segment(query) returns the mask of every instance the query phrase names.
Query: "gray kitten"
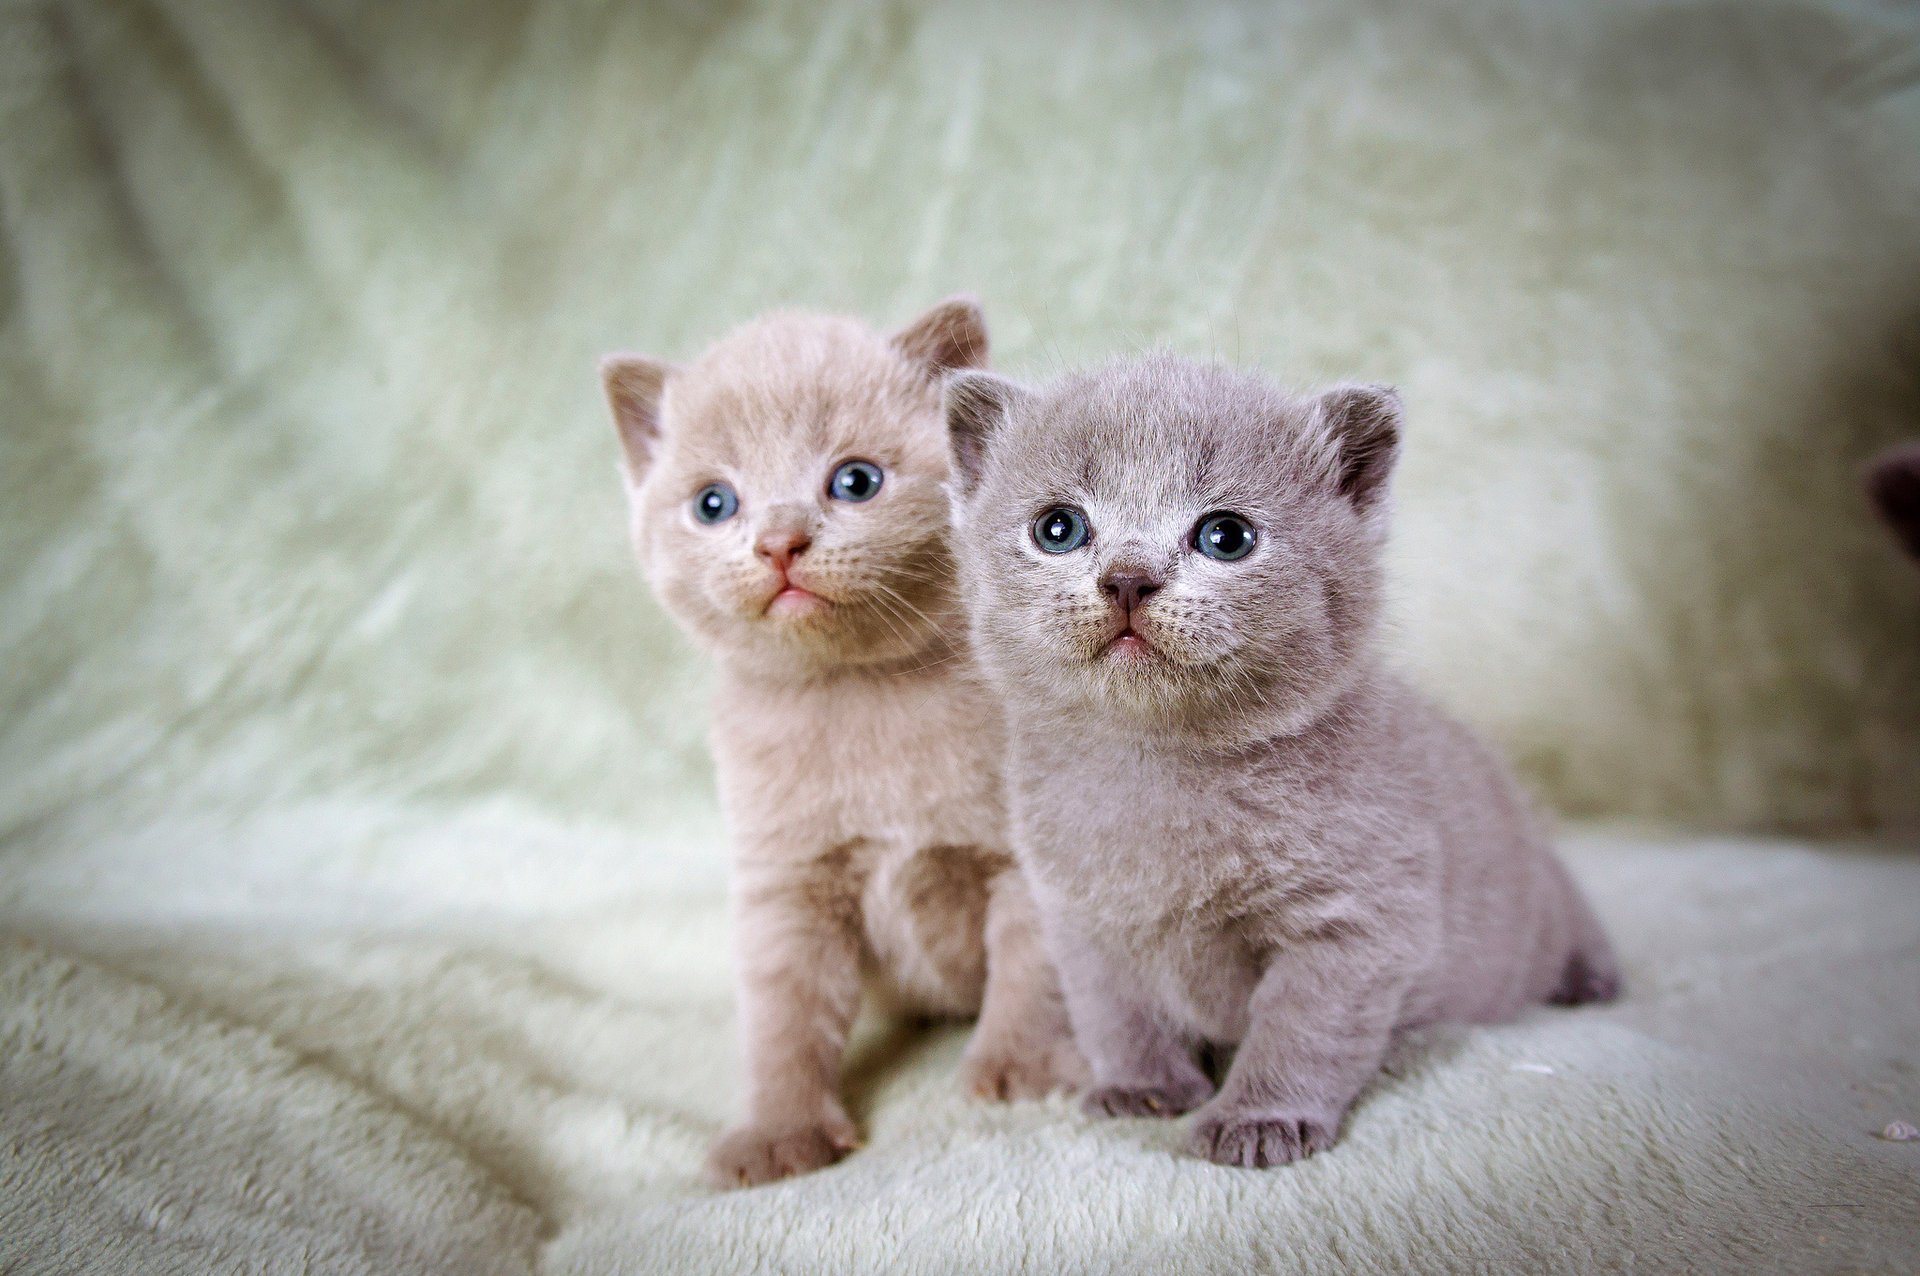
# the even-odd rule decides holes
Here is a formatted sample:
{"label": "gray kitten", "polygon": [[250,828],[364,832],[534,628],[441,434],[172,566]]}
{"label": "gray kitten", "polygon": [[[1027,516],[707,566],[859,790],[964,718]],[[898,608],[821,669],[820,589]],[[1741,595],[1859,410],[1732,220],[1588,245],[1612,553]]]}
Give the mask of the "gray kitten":
{"label": "gray kitten", "polygon": [[[1477,739],[1384,669],[1376,652],[1388,475],[1397,450],[1401,403],[1386,387],[1342,386],[1315,398],[1294,398],[1252,376],[1164,356],[1118,363],[1035,392],[986,373],[957,373],[947,386],[959,559],[979,656],[1009,711],[1013,841],[1029,875],[1078,1039],[1095,1071],[1092,1112],[1171,1116],[1202,1104],[1189,1144],[1196,1153],[1227,1165],[1274,1166],[1331,1146],[1353,1099],[1377,1071],[1396,1030],[1437,1020],[1500,1021],[1539,1001],[1573,1004],[1614,997],[1620,981],[1608,941],[1501,762]],[[1218,1092],[1195,1058],[1201,1046],[1238,1044]]]}

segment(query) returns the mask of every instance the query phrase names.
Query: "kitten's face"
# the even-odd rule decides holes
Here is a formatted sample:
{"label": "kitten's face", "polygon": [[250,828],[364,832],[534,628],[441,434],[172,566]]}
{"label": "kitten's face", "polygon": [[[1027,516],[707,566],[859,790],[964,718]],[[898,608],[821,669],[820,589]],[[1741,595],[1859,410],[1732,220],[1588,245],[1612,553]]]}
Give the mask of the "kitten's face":
{"label": "kitten's face", "polygon": [[[641,564],[664,604],[691,631],[761,671],[806,673],[830,666],[907,659],[950,637],[955,627],[945,482],[948,465],[938,379],[941,363],[960,356],[912,344],[913,328],[890,340],[850,320],[814,315],[775,315],[740,329],[684,369],[656,369],[652,429],[638,440],[625,428],[632,535]],[[971,315],[974,358],[984,358],[984,331],[969,303],[963,316],[936,309],[946,338]],[[612,360],[607,373],[619,417],[623,400]]]}
{"label": "kitten's face", "polygon": [[[1376,625],[1380,590],[1381,482],[1391,461],[1397,404],[1390,393],[1354,387],[1317,400],[1295,400],[1249,376],[1164,357],[1119,365],[1031,394],[990,377],[963,377],[950,393],[961,476],[957,515],[961,559],[981,658],[1009,686],[1052,703],[1088,705],[1201,733],[1259,731],[1302,725],[1345,686]],[[964,445],[968,398],[991,402],[978,450]]]}

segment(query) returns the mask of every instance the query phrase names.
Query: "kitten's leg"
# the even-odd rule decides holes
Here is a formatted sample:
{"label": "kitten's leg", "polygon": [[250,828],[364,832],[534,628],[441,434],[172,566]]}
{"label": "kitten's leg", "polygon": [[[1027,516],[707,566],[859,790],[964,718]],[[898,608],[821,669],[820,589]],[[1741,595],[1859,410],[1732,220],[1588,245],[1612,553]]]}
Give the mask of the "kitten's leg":
{"label": "kitten's leg", "polygon": [[1087,1067],[1073,1038],[1060,985],[1042,942],[1039,921],[1023,876],[1016,867],[999,872],[992,884],[985,925],[987,976],[979,1017],[963,1063],[963,1080],[972,1093],[990,1099],[1036,1098],[1058,1089],[1080,1089],[1087,1081]]}
{"label": "kitten's leg", "polygon": [[844,1109],[839,1092],[839,1072],[845,1041],[861,995],[858,892],[843,863],[819,861],[735,880],[737,979],[748,1088],[746,1119],[723,1133],[710,1150],[706,1166],[707,1181],[720,1188],[749,1186],[824,1167],[858,1145],[858,1131]]}
{"label": "kitten's leg", "polygon": [[1249,1026],[1219,1093],[1198,1115],[1188,1144],[1194,1153],[1219,1163],[1257,1168],[1284,1164],[1333,1146],[1349,1104],[1381,1068],[1407,987],[1403,975],[1364,952],[1331,940],[1286,946],[1273,957],[1249,1003]]}
{"label": "kitten's leg", "polygon": [[1057,907],[1045,912],[1047,944],[1060,978],[1075,1037],[1091,1070],[1093,1086],[1082,1105],[1092,1115],[1173,1117],[1200,1105],[1213,1092],[1212,1082],[1195,1061],[1195,1042],[1175,1031],[1139,992],[1137,975],[1118,966],[1079,933],[1065,913]]}

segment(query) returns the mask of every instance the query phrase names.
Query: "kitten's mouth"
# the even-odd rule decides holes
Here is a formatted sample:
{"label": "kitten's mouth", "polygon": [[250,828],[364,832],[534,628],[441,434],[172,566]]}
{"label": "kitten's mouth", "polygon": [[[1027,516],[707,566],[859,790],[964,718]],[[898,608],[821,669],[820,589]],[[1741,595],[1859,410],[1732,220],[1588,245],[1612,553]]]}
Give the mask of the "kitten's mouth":
{"label": "kitten's mouth", "polygon": [[770,617],[802,619],[822,614],[831,608],[831,603],[812,591],[788,581],[769,599],[764,612]]}
{"label": "kitten's mouth", "polygon": [[1152,642],[1129,626],[1122,629],[1107,644],[1105,654],[1120,663],[1134,663],[1152,659],[1157,653]]}

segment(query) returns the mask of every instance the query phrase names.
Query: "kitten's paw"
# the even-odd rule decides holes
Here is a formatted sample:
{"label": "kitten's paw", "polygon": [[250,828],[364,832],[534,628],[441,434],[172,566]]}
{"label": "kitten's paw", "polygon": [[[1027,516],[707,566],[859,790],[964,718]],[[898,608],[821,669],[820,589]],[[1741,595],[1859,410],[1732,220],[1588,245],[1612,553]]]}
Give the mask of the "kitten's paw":
{"label": "kitten's paw", "polygon": [[754,1186],[823,1168],[860,1146],[857,1128],[843,1115],[834,1115],[820,1122],[783,1126],[744,1124],[724,1132],[710,1149],[705,1168],[705,1180],[715,1188],[727,1189]]}
{"label": "kitten's paw", "polygon": [[1083,1089],[1088,1080],[1085,1062],[1070,1040],[1062,1042],[1008,1043],[1003,1046],[986,1046],[969,1052],[963,1061],[962,1080],[968,1092],[979,1098],[1002,1101],[1041,1098],[1058,1091]]}
{"label": "kitten's paw", "polygon": [[1161,1086],[1107,1086],[1095,1088],[1084,1098],[1083,1108],[1089,1115],[1123,1117],[1150,1117],[1171,1118],[1191,1110],[1207,1100],[1210,1086],[1203,1080],[1187,1085],[1175,1083]]}
{"label": "kitten's paw", "polygon": [[1042,1098],[1054,1088],[1051,1069],[1045,1056],[1037,1053],[983,1053],[967,1057],[963,1062],[962,1081],[968,1092],[978,1098],[995,1101],[1005,1101]]}
{"label": "kitten's paw", "polygon": [[1338,1138],[1339,1119],[1321,1114],[1229,1112],[1199,1116],[1189,1137],[1188,1148],[1193,1154],[1222,1165],[1259,1168],[1288,1164],[1332,1147]]}

